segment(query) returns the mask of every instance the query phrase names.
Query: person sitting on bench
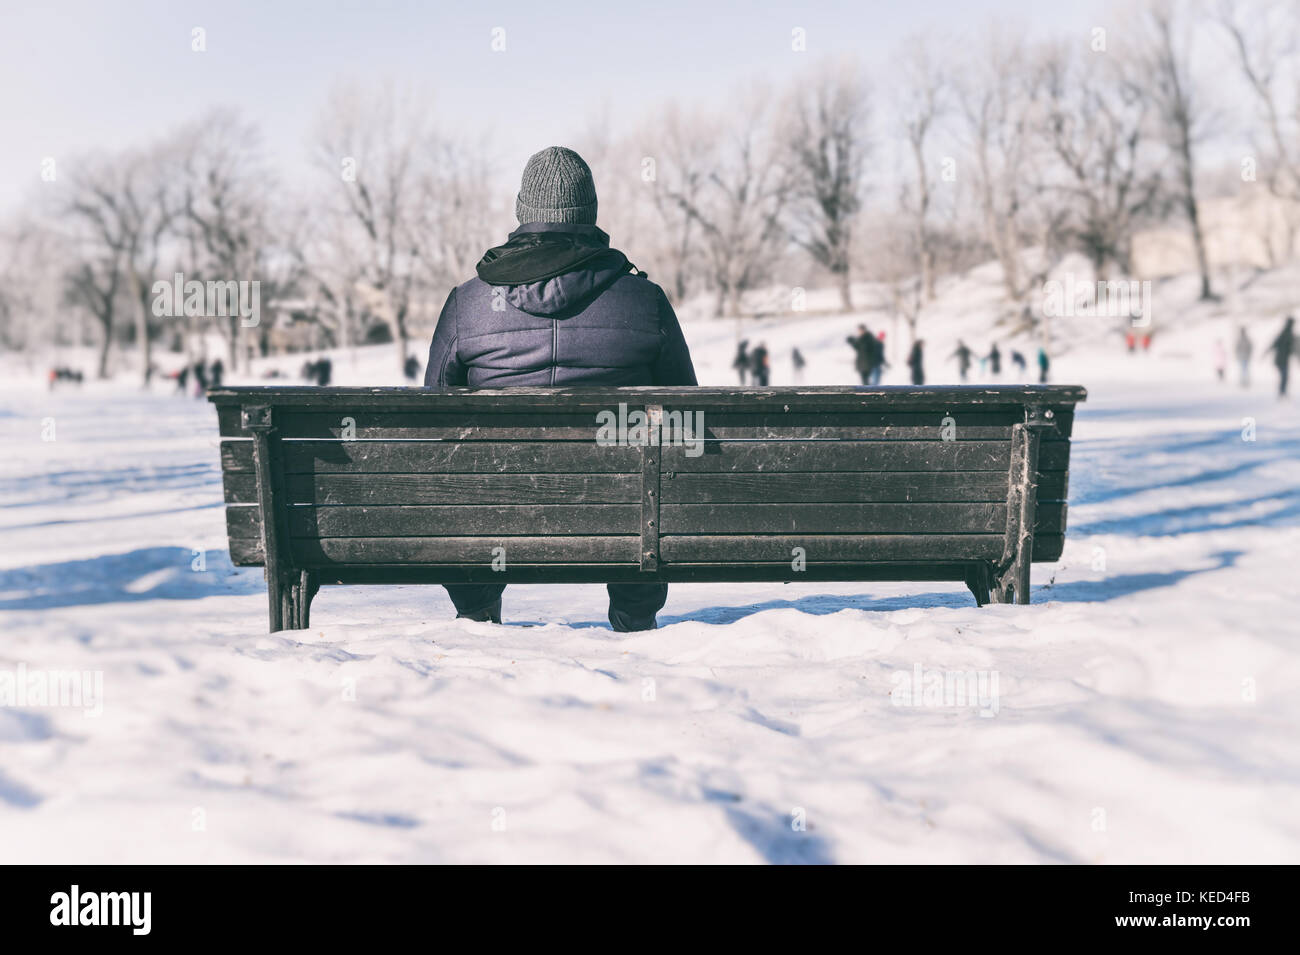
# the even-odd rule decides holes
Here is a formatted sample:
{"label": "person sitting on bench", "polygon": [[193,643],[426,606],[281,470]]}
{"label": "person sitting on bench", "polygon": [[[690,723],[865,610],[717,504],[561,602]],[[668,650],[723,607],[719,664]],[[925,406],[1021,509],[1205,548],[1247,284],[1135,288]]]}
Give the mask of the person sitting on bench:
{"label": "person sitting on bench", "polygon": [[[609,236],[596,226],[597,198],[591,169],[575,151],[549,146],[527,160],[515,206],[519,225],[504,244],[488,250],[476,267],[477,276],[452,290],[442,310],[430,347],[425,387],[467,386],[476,388],[588,385],[639,386],[697,385],[696,373],[676,316],[663,290],[609,245]],[[655,629],[655,615],[667,601],[666,583],[609,583],[609,621],[617,632]],[[500,623],[502,584],[444,584],[460,617]]]}

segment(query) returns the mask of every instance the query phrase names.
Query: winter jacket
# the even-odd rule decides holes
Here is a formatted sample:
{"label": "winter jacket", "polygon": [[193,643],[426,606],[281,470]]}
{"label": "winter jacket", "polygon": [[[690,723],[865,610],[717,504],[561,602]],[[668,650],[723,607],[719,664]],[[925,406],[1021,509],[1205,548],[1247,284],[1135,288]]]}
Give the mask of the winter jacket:
{"label": "winter jacket", "polygon": [[591,224],[527,223],[513,232],[506,243],[488,251],[476,267],[477,276],[452,291],[443,307],[430,348],[424,383],[427,387],[468,386],[478,388],[591,384],[624,385],[697,385],[691,358],[675,314],[662,289],[633,267],[622,253],[609,247],[609,236]]}

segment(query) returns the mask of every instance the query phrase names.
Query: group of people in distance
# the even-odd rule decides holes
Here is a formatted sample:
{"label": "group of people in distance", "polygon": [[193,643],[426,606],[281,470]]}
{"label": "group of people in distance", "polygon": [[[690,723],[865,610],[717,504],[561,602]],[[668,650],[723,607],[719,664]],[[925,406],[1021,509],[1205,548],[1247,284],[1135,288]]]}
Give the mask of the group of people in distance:
{"label": "group of people in distance", "polygon": [[[765,388],[770,382],[770,357],[766,344],[761,342],[751,350],[747,339],[739,342],[737,352],[732,365],[733,369],[737,371],[741,386],[747,383]],[[796,347],[791,356],[797,378],[801,378],[805,362],[801,353]]]}
{"label": "group of people in distance", "polygon": [[48,373],[48,389],[53,390],[57,383],[69,382],[80,386],[84,380],[83,371],[63,366],[51,368]]}
{"label": "group of people in distance", "polygon": [[[949,356],[949,360],[956,360],[960,377],[963,383],[968,381],[969,373],[976,355],[960,338],[955,351]],[[978,356],[982,372],[986,371],[989,377],[995,381],[1000,379],[1002,371],[1002,353],[994,341],[987,355]],[[1037,352],[1037,364],[1040,383],[1047,383],[1051,361],[1045,349],[1040,346]],[[1011,363],[1016,367],[1018,376],[1023,377],[1028,370],[1028,361],[1019,350],[1011,350],[1009,357]]]}
{"label": "group of people in distance", "polygon": [[[885,333],[873,334],[864,323],[859,325],[856,333],[847,337],[847,342],[854,351],[854,366],[863,386],[881,385],[884,369],[890,367],[885,348]],[[750,350],[748,340],[741,340],[731,367],[738,373],[740,385],[767,386],[770,380],[770,355],[764,342]],[[918,338],[911,346],[906,360],[911,385],[925,385],[925,341]],[[948,360],[956,360],[961,381],[968,381],[972,366],[977,356],[960,338],[956,348]],[[987,355],[978,356],[982,369],[995,381],[1002,375],[1003,354],[995,342]],[[790,354],[796,385],[802,382],[806,360],[796,346]],[[1039,382],[1047,382],[1050,360],[1044,348],[1039,348],[1037,357]],[[1028,362],[1021,352],[1012,349],[1008,358],[1022,376],[1027,372]]]}
{"label": "group of people in distance", "polygon": [[321,387],[328,386],[332,379],[332,360],[325,355],[316,360],[305,362],[300,371],[300,375],[304,380]]}
{"label": "group of people in distance", "polygon": [[216,358],[209,366],[202,359],[191,365],[185,365],[176,371],[171,373],[166,377],[175,380],[178,394],[185,394],[192,379],[194,384],[194,394],[201,398],[207,389],[221,387],[224,374],[224,364],[220,358]]}
{"label": "group of people in distance", "polygon": [[[1279,397],[1284,397],[1287,393],[1291,357],[1295,357],[1300,361],[1300,352],[1297,348],[1294,326],[1294,317],[1288,316],[1281,330],[1264,352],[1265,356],[1271,355],[1279,376]],[[1239,385],[1245,388],[1250,386],[1250,363],[1254,353],[1254,344],[1244,326],[1240,326],[1234,346],[1234,353],[1239,369]],[[1214,347],[1214,363],[1218,381],[1225,381],[1228,359],[1227,350],[1222,339],[1216,339]]]}

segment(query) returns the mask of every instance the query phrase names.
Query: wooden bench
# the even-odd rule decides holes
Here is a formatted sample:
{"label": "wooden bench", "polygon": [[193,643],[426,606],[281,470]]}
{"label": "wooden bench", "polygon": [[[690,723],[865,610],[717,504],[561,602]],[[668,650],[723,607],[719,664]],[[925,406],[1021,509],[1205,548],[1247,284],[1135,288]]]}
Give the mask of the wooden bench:
{"label": "wooden bench", "polygon": [[[234,565],[265,565],[272,631],[308,627],[311,600],[320,585],[479,582],[949,580],[966,582],[978,602],[1029,602],[1029,562],[1059,559],[1066,526],[1069,443],[1075,403],[1085,400],[1085,389],[1070,386],[906,387],[453,389],[268,387],[222,388],[208,392],[218,411],[230,552]],[[625,422],[647,424],[610,443],[621,405]],[[683,421],[702,425],[703,435],[684,430]]]}

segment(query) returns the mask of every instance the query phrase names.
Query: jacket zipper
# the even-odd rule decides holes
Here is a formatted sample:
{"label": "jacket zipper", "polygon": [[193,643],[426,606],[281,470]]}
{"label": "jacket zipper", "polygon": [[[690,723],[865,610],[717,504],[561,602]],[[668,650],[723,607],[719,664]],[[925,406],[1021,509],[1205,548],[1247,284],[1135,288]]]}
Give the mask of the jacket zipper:
{"label": "jacket zipper", "polygon": [[550,385],[554,386],[556,382],[556,368],[558,361],[558,320],[552,319],[553,332],[552,353],[552,360],[550,374]]}

